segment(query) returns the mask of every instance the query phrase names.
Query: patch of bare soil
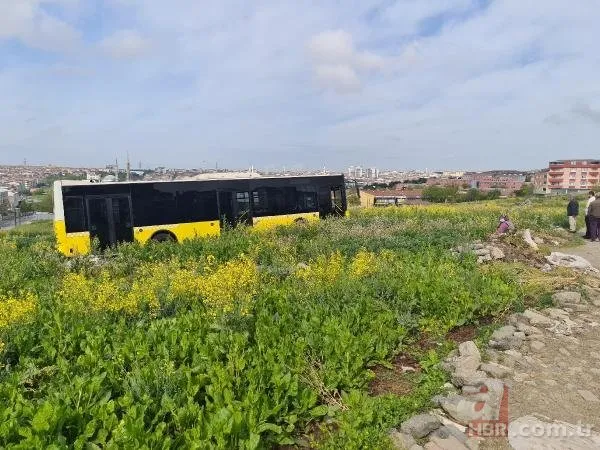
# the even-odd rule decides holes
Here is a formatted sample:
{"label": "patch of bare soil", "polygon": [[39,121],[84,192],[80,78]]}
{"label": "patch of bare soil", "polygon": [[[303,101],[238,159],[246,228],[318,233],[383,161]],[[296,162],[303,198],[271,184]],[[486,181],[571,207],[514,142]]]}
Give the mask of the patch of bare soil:
{"label": "patch of bare soil", "polygon": [[446,338],[456,344],[459,344],[467,341],[471,341],[475,339],[481,326],[488,325],[492,323],[499,318],[489,317],[481,319],[477,325],[470,324],[461,326],[453,329],[447,333]]}
{"label": "patch of bare soil", "polygon": [[375,378],[369,383],[369,394],[375,396],[388,394],[403,395],[410,393],[413,387],[412,374],[417,373],[421,370],[417,361],[413,358],[404,354],[400,354],[393,359],[391,368],[386,367],[379,365],[372,369],[375,374]]}

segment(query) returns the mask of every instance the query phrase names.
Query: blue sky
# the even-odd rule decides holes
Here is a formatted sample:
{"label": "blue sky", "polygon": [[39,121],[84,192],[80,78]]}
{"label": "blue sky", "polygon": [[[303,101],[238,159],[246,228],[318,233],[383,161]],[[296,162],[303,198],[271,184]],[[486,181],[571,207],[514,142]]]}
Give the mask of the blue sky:
{"label": "blue sky", "polygon": [[74,165],[105,165],[129,152],[134,165],[182,167],[218,166],[223,167],[305,168],[325,166],[334,170],[357,164],[390,168],[533,168],[545,166],[549,159],[600,156],[600,52],[596,49],[600,38],[600,8],[597,0],[360,0],[258,0],[250,2],[241,0],[0,0],[0,163],[48,163]]}

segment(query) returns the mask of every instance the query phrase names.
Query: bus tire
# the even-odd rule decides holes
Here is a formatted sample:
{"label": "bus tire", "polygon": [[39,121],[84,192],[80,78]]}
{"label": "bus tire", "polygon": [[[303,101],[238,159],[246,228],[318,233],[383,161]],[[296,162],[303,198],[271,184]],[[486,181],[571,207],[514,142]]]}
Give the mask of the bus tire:
{"label": "bus tire", "polygon": [[155,242],[177,242],[177,238],[176,237],[172,232],[168,231],[158,231],[152,235],[151,240]]}

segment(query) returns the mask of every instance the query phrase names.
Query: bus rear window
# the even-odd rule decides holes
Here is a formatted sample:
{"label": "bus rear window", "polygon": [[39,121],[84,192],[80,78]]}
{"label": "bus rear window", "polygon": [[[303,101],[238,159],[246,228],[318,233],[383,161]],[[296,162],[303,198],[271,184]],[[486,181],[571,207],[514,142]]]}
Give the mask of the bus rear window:
{"label": "bus rear window", "polygon": [[68,196],[63,199],[66,233],[87,231],[85,211],[84,206],[84,202],[82,197],[70,197]]}

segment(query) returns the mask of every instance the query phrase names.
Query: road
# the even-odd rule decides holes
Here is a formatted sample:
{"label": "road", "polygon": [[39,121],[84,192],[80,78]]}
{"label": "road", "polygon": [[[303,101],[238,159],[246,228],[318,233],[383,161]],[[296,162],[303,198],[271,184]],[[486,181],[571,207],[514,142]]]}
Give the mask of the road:
{"label": "road", "polygon": [[[17,226],[27,224],[38,221],[47,220],[53,220],[53,214],[49,213],[42,213],[38,212],[31,215],[21,217],[17,219]],[[4,231],[9,230],[15,227],[15,222],[14,217],[6,219],[0,221],[0,230]]]}

